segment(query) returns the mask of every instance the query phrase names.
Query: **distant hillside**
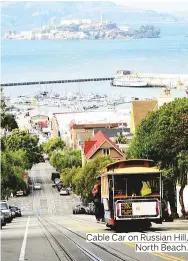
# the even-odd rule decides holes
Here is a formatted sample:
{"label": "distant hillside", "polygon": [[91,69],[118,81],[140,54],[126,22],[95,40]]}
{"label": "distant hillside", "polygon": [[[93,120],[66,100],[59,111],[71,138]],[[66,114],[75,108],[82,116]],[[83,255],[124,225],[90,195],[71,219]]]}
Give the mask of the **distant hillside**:
{"label": "distant hillside", "polygon": [[164,22],[173,22],[184,21],[185,18],[181,16],[177,17],[169,14],[163,13],[158,13],[154,11],[143,10],[139,9],[134,9],[129,7],[117,5],[111,2],[90,2],[79,1],[75,2],[12,2],[1,4],[2,33],[6,30],[29,30],[40,27],[45,25],[49,25],[52,18],[55,23],[59,24],[62,19],[88,19],[99,20],[102,12],[103,20],[111,20],[119,24],[125,24],[129,25],[134,24],[142,24]]}

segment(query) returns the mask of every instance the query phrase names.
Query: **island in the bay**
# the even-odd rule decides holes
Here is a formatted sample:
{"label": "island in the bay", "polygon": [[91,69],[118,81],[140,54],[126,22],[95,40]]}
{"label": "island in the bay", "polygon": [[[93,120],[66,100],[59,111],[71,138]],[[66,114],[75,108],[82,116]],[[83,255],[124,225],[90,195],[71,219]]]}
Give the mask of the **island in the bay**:
{"label": "island in the bay", "polygon": [[11,31],[5,32],[3,38],[6,39],[18,39],[37,40],[41,40],[65,39],[69,40],[78,39],[90,39],[88,40],[97,39],[129,39],[152,38],[158,38],[160,35],[160,29],[154,27],[150,25],[143,25],[138,29],[133,29],[129,27],[125,26],[119,26],[115,23],[110,21],[94,21],[89,19],[85,20],[63,20],[60,24],[56,25],[52,23],[50,25],[28,31],[19,31],[21,32]]}

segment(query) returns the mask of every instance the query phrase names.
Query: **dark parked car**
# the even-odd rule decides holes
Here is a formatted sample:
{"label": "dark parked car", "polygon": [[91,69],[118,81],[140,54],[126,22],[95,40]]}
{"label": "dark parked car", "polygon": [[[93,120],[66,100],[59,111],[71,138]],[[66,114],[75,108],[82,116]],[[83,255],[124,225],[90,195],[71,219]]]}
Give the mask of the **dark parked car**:
{"label": "dark parked car", "polygon": [[16,210],[14,205],[9,205],[9,209],[11,210],[12,216],[14,219],[16,216]]}
{"label": "dark parked car", "polygon": [[59,191],[63,188],[64,188],[63,182],[61,180],[57,185],[57,190]]}
{"label": "dark parked car", "polygon": [[41,162],[45,162],[45,160],[43,156],[42,155],[39,159],[40,164]]}

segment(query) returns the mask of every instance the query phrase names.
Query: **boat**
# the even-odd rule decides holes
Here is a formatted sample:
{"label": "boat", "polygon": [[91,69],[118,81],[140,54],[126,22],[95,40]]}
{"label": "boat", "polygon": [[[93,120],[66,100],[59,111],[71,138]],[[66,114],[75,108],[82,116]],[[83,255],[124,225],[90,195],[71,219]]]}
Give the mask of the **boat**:
{"label": "boat", "polygon": [[152,86],[148,85],[148,82],[144,81],[138,77],[130,77],[132,78],[128,77],[124,76],[125,77],[117,77],[116,79],[116,77],[112,80],[111,84],[112,86],[127,87],[150,87]]}

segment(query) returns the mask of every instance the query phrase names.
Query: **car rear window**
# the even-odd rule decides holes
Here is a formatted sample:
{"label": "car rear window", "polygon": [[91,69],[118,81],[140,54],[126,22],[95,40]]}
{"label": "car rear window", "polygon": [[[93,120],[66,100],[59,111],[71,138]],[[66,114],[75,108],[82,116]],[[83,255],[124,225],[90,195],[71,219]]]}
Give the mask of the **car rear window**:
{"label": "car rear window", "polygon": [[0,203],[0,208],[1,210],[5,210],[8,209],[8,205],[5,203]]}

